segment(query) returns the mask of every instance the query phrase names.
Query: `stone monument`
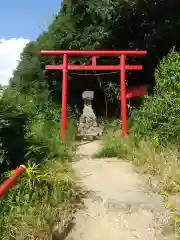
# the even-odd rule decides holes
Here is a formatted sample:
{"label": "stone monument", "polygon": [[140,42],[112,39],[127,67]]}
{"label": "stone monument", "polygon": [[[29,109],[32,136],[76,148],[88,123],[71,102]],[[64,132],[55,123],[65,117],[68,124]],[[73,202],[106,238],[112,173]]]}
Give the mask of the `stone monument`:
{"label": "stone monument", "polygon": [[97,119],[93,111],[92,106],[92,101],[94,97],[94,92],[92,91],[84,91],[82,95],[82,97],[84,101],[84,107],[83,112],[79,120],[78,132],[78,136],[83,139],[86,140],[92,140],[96,139],[101,136],[102,136],[103,131],[102,126],[101,128],[97,122]]}

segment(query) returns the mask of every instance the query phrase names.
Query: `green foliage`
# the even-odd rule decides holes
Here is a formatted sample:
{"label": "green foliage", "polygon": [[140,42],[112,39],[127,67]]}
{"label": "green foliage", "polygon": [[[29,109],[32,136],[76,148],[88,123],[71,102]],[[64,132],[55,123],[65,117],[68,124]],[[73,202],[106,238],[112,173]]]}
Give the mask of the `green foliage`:
{"label": "green foliage", "polygon": [[[72,141],[75,134],[74,122],[70,117],[68,128],[66,143],[60,145],[58,124],[60,111],[59,89],[61,89],[61,74],[57,72],[44,72],[45,64],[57,64],[62,62],[60,58],[40,56],[40,49],[124,49],[131,48],[135,49],[148,48],[148,56],[145,62],[145,79],[152,75],[151,71],[156,65],[156,59],[166,54],[173,45],[180,48],[179,28],[180,28],[178,0],[154,1],[146,0],[130,1],[120,0],[103,1],[87,0],[64,0],[60,10],[55,16],[47,31],[43,32],[36,40],[28,43],[23,52],[19,63],[10,82],[10,86],[4,93],[3,97],[0,101],[0,161],[4,164],[3,168],[9,169],[14,163],[18,164],[21,162],[14,162],[14,158],[27,163],[28,160],[43,164],[43,160],[58,158],[61,163],[70,159],[72,154]],[[52,183],[50,176],[57,176],[55,170],[52,166],[45,170],[50,174],[39,181],[35,181],[34,189],[37,196],[30,198],[33,193],[25,184],[24,178],[7,196],[1,206],[2,218],[0,218],[2,228],[1,234],[6,240],[8,235],[4,227],[8,226],[12,239],[32,239],[45,239],[44,232],[47,232],[42,225],[47,219],[48,225],[52,216],[59,214],[54,209],[61,200],[67,199],[71,186],[62,182],[56,188]],[[154,114],[151,118],[133,111],[132,115],[133,124],[132,131],[142,135],[148,134],[152,136],[156,148],[160,142],[173,139],[178,142],[180,136],[177,119],[179,108],[179,66],[179,54],[173,52],[162,62],[156,73],[157,84],[154,99],[149,97],[141,110],[147,114]],[[119,59],[98,58],[98,63],[110,64],[115,63],[119,64]],[[112,156],[120,148],[115,139],[108,153]],[[89,62],[88,58],[72,58],[70,62],[82,63]],[[39,229],[43,229],[39,234],[32,225],[37,225]],[[119,75],[116,76],[113,82],[119,82]],[[65,193],[65,198],[55,194]],[[115,88],[111,88],[110,94],[112,95]],[[107,77],[106,80],[111,81],[111,77]],[[56,177],[55,184],[59,184]],[[48,185],[51,189],[48,193]],[[76,79],[74,75],[72,81]],[[28,221],[28,216],[32,221]],[[176,126],[173,128],[169,125]],[[102,77],[102,81],[106,78]]]}
{"label": "green foliage", "polygon": [[104,92],[106,99],[107,102],[112,102],[113,100],[117,100],[117,99],[119,95],[119,93],[120,89],[119,91],[120,86],[119,86],[115,83],[106,83],[104,88]]}
{"label": "green foliage", "polygon": [[[7,90],[0,102],[1,113],[0,124],[1,129],[0,134],[3,153],[1,157],[3,163],[1,165],[1,183],[9,176],[9,169],[14,169],[16,165],[24,163],[26,167],[26,172],[20,178],[17,184],[0,200],[0,211],[1,215],[0,220],[0,232],[2,239],[48,239],[50,231],[55,222],[61,219],[61,214],[66,210],[71,210],[76,202],[79,201],[79,190],[73,182],[72,177],[71,169],[68,163],[72,156],[72,144],[75,134],[75,126],[72,117],[69,119],[67,129],[67,137],[65,143],[60,143],[59,132],[60,106],[57,106],[50,101],[41,103],[42,102],[30,93],[25,94],[18,92],[17,88],[14,87]],[[20,160],[18,154],[20,149],[24,149]]]}
{"label": "green foliage", "polygon": [[180,52],[171,51],[167,56],[163,58],[155,73],[156,81],[154,96],[148,96],[140,110],[133,111],[130,121],[131,131],[139,135],[151,136],[154,141],[159,144],[164,144],[170,141],[172,141],[177,144],[180,139],[180,83]]}
{"label": "green foliage", "polygon": [[5,197],[1,198],[0,205],[0,210],[1,214],[0,221],[0,227],[1,239],[7,240],[10,239],[28,239],[32,240],[37,239],[49,239],[51,230],[55,223],[61,221],[63,216],[63,212],[68,211],[68,212],[74,210],[75,204],[79,202],[80,192],[78,187],[73,183],[71,169],[68,165],[62,164],[60,159],[57,160],[49,161],[45,161],[39,166],[34,163],[27,164],[26,171],[21,177],[17,184],[11,189]]}
{"label": "green foliage", "polygon": [[1,165],[1,183],[9,176],[9,169],[13,169],[18,165],[24,163],[26,167],[26,173],[20,177],[17,184],[12,188],[0,202],[0,211],[1,215],[0,220],[0,232],[2,239],[48,239],[50,231],[55,222],[61,220],[61,214],[66,210],[70,211],[79,199],[79,190],[73,182],[72,177],[71,168],[67,165],[72,156],[72,144],[75,134],[75,128],[74,121],[71,115],[67,127],[67,135],[65,143],[60,143],[59,134],[60,106],[55,105],[52,101],[42,101],[34,88],[31,92],[20,92],[18,86],[8,88],[5,92],[3,97],[0,101],[0,108],[1,112],[0,119],[0,141],[2,150],[1,155],[2,164]]}
{"label": "green foliage", "polygon": [[[51,118],[54,116],[54,119],[45,119],[48,117],[42,114],[36,117],[27,124],[26,131],[26,140],[29,146],[27,156],[32,158],[33,159],[43,159],[43,158],[48,156],[48,158],[60,157],[62,160],[67,160],[71,158],[72,153],[71,148],[66,141],[66,143],[60,143],[59,134],[59,125],[58,123],[60,118],[59,113],[55,112]],[[75,128],[74,124],[72,120],[70,120],[69,119],[68,126],[70,130],[71,138],[71,142],[68,143],[70,144],[73,142],[75,134]]]}
{"label": "green foliage", "polygon": [[[64,0],[59,11],[55,16],[47,31],[42,32],[36,41],[28,43],[22,54],[20,63],[11,80],[11,85],[16,85],[21,93],[34,91],[40,99],[46,99],[51,95],[59,104],[59,90],[61,86],[61,74],[57,72],[50,72],[46,73],[44,70],[45,64],[52,63],[60,63],[62,59],[54,57],[44,57],[40,56],[40,50],[45,49],[126,49],[130,48],[135,49],[148,49],[148,55],[145,61],[145,76],[142,77],[149,83],[153,70],[157,63],[157,58],[160,58],[167,53],[172,46],[180,47],[179,43],[180,41],[178,33],[180,26],[179,15],[178,0],[172,1],[168,0],[164,1],[160,1],[140,0],[136,1],[114,0],[110,1],[104,0],[100,2],[93,0]],[[98,58],[98,63],[119,63],[119,58],[113,58]],[[70,62],[89,62],[88,58],[72,58]],[[109,76],[103,76],[101,80],[105,80],[111,81],[111,75]],[[118,73],[114,79],[118,84],[119,80]],[[130,74],[129,79],[133,78],[134,74]],[[72,76],[72,80],[76,80],[76,76]]]}
{"label": "green foliage", "polygon": [[11,104],[11,102],[8,103],[7,98],[1,98],[0,101],[0,149],[1,147],[0,160],[1,172],[5,171],[4,167],[5,168],[10,168],[16,166],[16,164],[20,164],[23,159],[23,158],[25,151],[24,130],[24,126],[26,121],[26,117],[24,113],[20,112],[15,105]]}

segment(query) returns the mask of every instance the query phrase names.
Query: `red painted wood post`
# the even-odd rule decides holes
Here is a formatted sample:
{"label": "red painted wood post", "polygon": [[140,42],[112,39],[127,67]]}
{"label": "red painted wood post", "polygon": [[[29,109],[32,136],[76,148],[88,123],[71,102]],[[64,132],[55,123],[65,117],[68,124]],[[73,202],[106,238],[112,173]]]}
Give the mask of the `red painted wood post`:
{"label": "red painted wood post", "polygon": [[60,139],[62,141],[64,140],[65,136],[65,132],[67,121],[67,84],[68,72],[67,68],[68,70],[68,58],[67,54],[64,54],[63,57],[63,71],[62,88],[62,105],[61,122]]}
{"label": "red painted wood post", "polygon": [[96,67],[97,66],[96,63],[96,56],[92,56],[92,66]]}
{"label": "red painted wood post", "polygon": [[22,164],[21,166],[14,170],[9,178],[3,182],[0,186],[0,197],[2,197],[16,182],[18,177],[25,171],[25,168]]}
{"label": "red painted wood post", "polygon": [[125,137],[128,135],[127,130],[127,115],[126,98],[126,77],[125,60],[125,54],[122,54],[120,58],[120,68],[121,66],[120,81],[121,97],[121,118],[122,132],[122,136]]}

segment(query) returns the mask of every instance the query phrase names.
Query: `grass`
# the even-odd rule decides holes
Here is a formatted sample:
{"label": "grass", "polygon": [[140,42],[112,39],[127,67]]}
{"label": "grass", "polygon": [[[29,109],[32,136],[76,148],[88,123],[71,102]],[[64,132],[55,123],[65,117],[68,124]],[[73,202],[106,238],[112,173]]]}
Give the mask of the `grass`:
{"label": "grass", "polygon": [[80,201],[80,189],[76,186],[74,182],[71,168],[66,164],[62,164],[59,159],[51,161],[46,160],[40,167],[35,164],[29,164],[26,172],[20,179],[17,185],[15,185],[1,201],[0,206],[1,217],[0,218],[0,225],[1,239],[5,240],[6,239],[48,239],[52,228],[57,221],[60,221],[65,212],[70,214]]}
{"label": "grass", "polygon": [[[59,128],[56,119],[49,120],[44,118],[41,116],[37,116],[28,123],[26,127],[26,141],[28,142],[29,150],[26,156],[27,161],[26,166],[26,171],[20,178],[17,183],[0,201],[0,239],[5,240],[15,239],[20,240],[24,239],[33,240],[49,239],[52,230],[55,224],[71,216],[73,211],[79,206],[81,198],[81,189],[75,184],[72,170],[70,162],[73,157],[73,142],[76,130],[73,121],[69,120],[67,129],[67,133],[65,143],[60,143],[59,138]],[[6,178],[9,173],[6,173]]]}
{"label": "grass", "polygon": [[130,136],[126,139],[122,139],[120,131],[117,131],[113,134],[111,130],[109,133],[105,136],[104,141],[104,145],[101,151],[97,156],[100,157],[117,157],[122,159],[126,159],[132,162],[139,167],[139,171],[144,174],[148,174],[151,178],[156,177],[157,181],[158,179],[159,188],[161,191],[173,194],[179,192],[180,188],[180,155],[176,147],[169,147],[165,149],[161,148],[162,149],[157,149],[154,143],[149,140],[139,139],[136,137]]}
{"label": "grass", "polygon": [[165,148],[161,147],[162,148],[158,147],[158,141],[155,137],[152,141],[150,140],[145,140],[141,138],[130,135],[128,138],[124,139],[121,136],[120,130],[117,130],[116,125],[118,125],[114,122],[107,126],[107,132],[104,138],[104,144],[102,150],[95,157],[117,157],[124,160],[132,162],[136,166],[139,173],[144,174],[148,177],[148,181],[150,185],[155,191],[160,193],[163,197],[165,202],[166,207],[172,212],[173,220],[172,226],[178,239],[180,236],[180,209],[173,203],[169,203],[169,196],[175,195],[173,196],[177,197],[180,192],[180,154],[176,146],[170,146]]}

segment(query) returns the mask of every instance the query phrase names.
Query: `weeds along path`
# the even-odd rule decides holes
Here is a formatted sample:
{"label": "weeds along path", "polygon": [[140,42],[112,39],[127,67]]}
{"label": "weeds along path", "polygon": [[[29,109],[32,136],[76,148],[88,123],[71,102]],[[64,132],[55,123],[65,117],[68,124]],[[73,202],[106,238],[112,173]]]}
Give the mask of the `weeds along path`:
{"label": "weeds along path", "polygon": [[71,232],[66,239],[69,240],[111,240],[109,239],[118,240],[129,240],[133,239],[150,240],[168,239],[162,234],[168,218],[168,214],[165,209],[161,197],[151,192],[145,184],[142,178],[135,171],[132,165],[116,159],[93,159],[91,155],[99,150],[102,142],[96,141],[88,143],[80,145],[77,151],[77,154],[79,161],[73,163],[73,167],[77,176],[78,176],[80,183],[87,189],[89,193],[87,197],[84,201],[85,207],[76,213],[75,220],[75,225]]}

